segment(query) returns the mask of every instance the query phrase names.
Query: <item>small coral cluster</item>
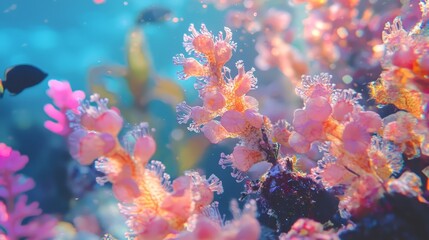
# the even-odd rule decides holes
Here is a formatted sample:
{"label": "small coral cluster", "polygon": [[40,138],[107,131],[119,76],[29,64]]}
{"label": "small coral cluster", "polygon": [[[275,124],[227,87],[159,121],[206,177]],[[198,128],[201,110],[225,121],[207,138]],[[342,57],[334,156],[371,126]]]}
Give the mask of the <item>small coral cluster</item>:
{"label": "small coral cluster", "polygon": [[230,29],[225,28],[226,35],[224,40],[222,33],[216,38],[202,25],[200,33],[191,25],[189,29],[192,35],[184,35],[184,45],[187,53],[193,53],[195,57],[186,58],[181,54],[174,58],[174,63],[183,66],[182,79],[186,79],[190,77],[197,77],[197,82],[194,87],[199,91],[199,95],[203,101],[203,106],[197,106],[191,107],[184,102],[177,107],[179,124],[191,121],[188,129],[198,132],[202,131],[207,138],[213,143],[217,143],[227,138],[239,138],[241,142],[234,149],[232,154],[228,155],[223,154],[220,163],[223,167],[230,166],[234,169],[233,175],[239,182],[245,178],[244,172],[248,172],[253,165],[261,161],[267,157],[269,145],[264,150],[260,142],[264,131],[267,135],[271,130],[271,124],[269,120],[258,112],[258,101],[253,97],[246,95],[250,90],[256,87],[256,79],[253,75],[254,68],[246,72],[242,60],[236,63],[238,74],[234,77],[230,77],[230,69],[224,66],[230,59],[236,44],[231,40],[232,36]]}
{"label": "small coral cluster", "polygon": [[25,167],[29,160],[27,156],[21,154],[3,143],[0,143],[0,239],[5,240],[24,239],[49,239],[55,235],[54,228],[58,222],[54,217],[47,215],[43,215],[38,203],[36,202],[28,203],[28,197],[25,193],[35,187],[35,183],[32,179],[17,173]]}
{"label": "small coral cluster", "polygon": [[402,21],[399,17],[394,19],[392,23],[387,23],[382,34],[383,43],[386,49],[384,56],[381,62],[383,69],[379,80],[373,83],[370,88],[372,97],[378,102],[382,104],[394,104],[397,108],[405,110],[417,118],[421,118],[424,112],[424,107],[428,101],[427,96],[425,97],[429,90],[428,85],[429,61],[428,52],[429,47],[427,31],[427,27],[429,3],[426,1],[419,4],[421,11],[421,20],[413,28],[408,31],[404,29]]}

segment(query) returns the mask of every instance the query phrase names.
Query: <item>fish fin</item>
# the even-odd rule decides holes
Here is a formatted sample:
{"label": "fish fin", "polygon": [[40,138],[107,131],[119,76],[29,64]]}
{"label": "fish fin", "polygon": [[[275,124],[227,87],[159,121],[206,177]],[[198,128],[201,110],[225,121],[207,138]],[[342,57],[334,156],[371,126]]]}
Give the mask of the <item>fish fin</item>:
{"label": "fish fin", "polygon": [[175,82],[174,81],[160,78],[159,77],[156,81],[154,89],[151,90],[151,98],[154,99],[158,99],[167,103],[171,105],[172,105],[174,109],[176,105],[184,100],[184,93],[182,88]]}
{"label": "fish fin", "polygon": [[13,65],[12,67],[8,67],[5,71],[4,76],[8,76],[7,75],[14,67]]}
{"label": "fish fin", "polygon": [[138,28],[134,28],[129,35],[128,40],[127,51],[128,73],[126,78],[131,88],[135,86],[147,86],[152,67],[149,50],[147,48],[144,34],[142,30]]}
{"label": "fish fin", "polygon": [[182,172],[194,168],[201,161],[204,154],[207,148],[210,144],[208,140],[204,136],[197,135],[178,141],[178,145],[174,148],[177,156],[177,162],[179,166],[179,171]]}
{"label": "fish fin", "polygon": [[113,105],[118,105],[118,98],[116,93],[109,91],[106,87],[106,81],[105,77],[110,77],[122,79],[126,76],[127,72],[126,66],[118,65],[102,65],[93,67],[88,71],[87,80],[91,89],[92,93],[96,93],[100,94],[100,96],[104,98],[108,98],[110,103]]}
{"label": "fish fin", "polygon": [[104,82],[103,77],[107,77],[105,76],[112,77],[125,78],[127,74],[127,68],[121,65],[99,65],[101,66],[96,66],[89,69],[88,73],[87,78],[90,84],[98,84]]}

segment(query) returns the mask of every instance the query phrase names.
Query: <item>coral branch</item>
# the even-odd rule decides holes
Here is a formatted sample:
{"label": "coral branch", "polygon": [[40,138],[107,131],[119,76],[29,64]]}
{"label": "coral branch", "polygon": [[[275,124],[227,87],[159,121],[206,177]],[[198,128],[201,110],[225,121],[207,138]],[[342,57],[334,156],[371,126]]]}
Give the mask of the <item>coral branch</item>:
{"label": "coral branch", "polygon": [[230,69],[224,66],[229,61],[236,46],[232,39],[232,32],[225,27],[225,39],[221,32],[216,38],[203,24],[198,32],[192,24],[189,29],[191,36],[184,34],[184,45],[186,52],[194,54],[194,58],[186,58],[181,54],[174,58],[174,63],[183,67],[183,72],[179,73],[182,79],[186,79],[190,77],[197,77],[197,82],[195,86],[204,105],[191,107],[184,102],[177,107],[178,117],[178,123],[184,123],[191,122],[188,129],[197,132],[202,131],[207,138],[213,143],[217,143],[227,138],[240,138],[240,142],[234,149],[233,154],[223,156],[219,162],[223,167],[230,166],[234,169],[232,174],[239,182],[246,178],[246,173],[257,163],[266,160],[266,153],[261,150],[260,143],[263,137],[262,128],[270,136],[272,127],[269,119],[258,113],[258,103],[256,99],[245,94],[256,87],[257,81],[253,74],[254,70],[245,71],[243,61],[237,61],[236,66],[238,73],[233,79],[230,75]]}
{"label": "coral branch", "polygon": [[76,112],[79,105],[79,101],[85,98],[85,94],[81,91],[72,91],[69,83],[55,80],[48,81],[50,89],[47,92],[48,96],[52,98],[54,103],[57,108],[50,104],[45,105],[44,110],[47,115],[55,120],[57,122],[49,121],[45,121],[45,127],[49,130],[57,134],[65,136],[69,134],[71,130],[69,126],[68,120],[66,116],[66,111]]}
{"label": "coral branch", "polygon": [[[28,162],[28,157],[20,154],[19,152],[13,150],[3,143],[0,143],[0,225],[5,233],[0,233],[0,239],[18,239],[22,238],[40,240],[45,239],[49,239],[54,236],[54,228],[57,223],[56,219],[47,215],[41,215],[42,211],[37,202],[27,203],[28,197],[23,193],[35,187],[35,183],[32,179],[16,173],[23,168]],[[30,217],[31,219],[29,222],[25,223]]]}

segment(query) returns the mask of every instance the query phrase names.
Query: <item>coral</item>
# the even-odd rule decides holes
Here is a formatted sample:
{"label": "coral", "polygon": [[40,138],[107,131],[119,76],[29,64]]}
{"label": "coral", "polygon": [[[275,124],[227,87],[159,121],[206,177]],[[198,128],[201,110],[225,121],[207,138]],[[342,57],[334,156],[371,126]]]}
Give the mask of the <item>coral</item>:
{"label": "coral", "polygon": [[400,194],[407,197],[413,198],[417,198],[420,202],[427,203],[429,203],[423,198],[422,194],[423,194],[421,187],[422,189],[422,182],[419,176],[412,172],[406,171],[399,178],[395,179],[391,179],[387,184],[387,191],[392,194]]}
{"label": "coral", "polygon": [[[367,215],[377,208],[376,204],[383,194],[386,187],[396,181],[393,177],[402,171],[402,153],[413,156],[420,146],[422,137],[414,131],[417,121],[412,116],[400,112],[387,118],[399,121],[385,120],[383,125],[381,118],[377,113],[365,110],[359,103],[360,95],[350,89],[344,90],[335,89],[330,81],[331,77],[325,74],[303,77],[302,87],[298,87],[296,91],[304,101],[305,107],[295,111],[290,133],[286,133],[289,137],[288,144],[299,153],[308,153],[312,144],[317,144],[325,156],[318,163],[318,167],[312,169],[312,175],[315,180],[321,182],[326,188],[344,188],[343,192],[338,194],[340,201],[339,208],[344,216],[350,214],[355,217]],[[400,185],[411,186],[415,181],[408,178]],[[401,143],[401,137],[407,141],[413,141],[410,143]],[[384,134],[382,138],[379,134]]]}
{"label": "coral", "polygon": [[28,196],[23,193],[35,187],[35,183],[31,178],[27,178],[21,174],[16,173],[25,167],[29,160],[27,156],[23,155],[4,144],[0,142],[0,225],[3,233],[0,233],[0,239],[9,239],[11,240],[23,238],[36,240],[41,239],[49,239],[55,235],[54,228],[58,222],[54,217],[47,215],[43,215],[41,210],[37,202],[28,203]]}
{"label": "coral", "polygon": [[[249,194],[256,194],[261,214],[260,218],[276,224],[270,226],[278,231],[287,232],[296,220],[303,217],[325,222],[333,218],[339,207],[342,217],[362,218],[373,212],[387,188],[405,195],[412,195],[424,203],[421,193],[415,194],[405,186],[419,186],[413,178],[394,178],[402,169],[402,153],[407,153],[407,147],[398,146],[399,141],[389,137],[389,126],[385,126],[380,115],[372,111],[366,111],[361,103],[361,95],[351,89],[336,89],[329,74],[304,76],[296,91],[304,102],[304,107],[295,111],[292,124],[282,121],[272,126],[266,116],[258,121],[251,120],[246,113],[247,109],[235,104],[243,99],[226,90],[237,90],[236,82],[240,77],[225,79],[225,73],[229,73],[228,69],[222,73],[221,69],[226,61],[217,62],[215,56],[217,51],[214,46],[222,43],[222,35],[216,40],[203,24],[200,33],[191,25],[192,37],[185,35],[184,47],[189,53],[194,53],[196,58],[186,58],[179,54],[175,59],[175,63],[183,66],[182,78],[196,77],[199,82],[195,85],[204,103],[202,107],[190,107],[184,103],[178,108],[180,124],[192,120],[189,129],[197,132],[201,130],[212,143],[217,143],[228,137],[236,137],[241,140],[230,155],[222,154],[220,162],[222,166],[229,163],[234,169],[232,175],[240,180],[250,177],[257,168],[262,173],[252,177],[253,181],[247,180],[243,197]],[[293,149],[297,154],[308,154],[312,145],[317,145],[324,156],[308,176],[293,170],[292,164],[278,156],[278,145],[272,143],[275,141]],[[413,149],[422,146],[421,129],[414,134],[408,126],[408,132],[420,140]],[[326,189],[332,190],[339,198],[340,202],[331,194]],[[227,50],[233,49],[235,44],[229,43]],[[229,30],[225,31],[230,42],[231,37]],[[412,191],[417,192],[416,187],[411,187]],[[269,166],[263,166],[265,161]],[[231,55],[228,51],[228,60]]]}
{"label": "coral", "polygon": [[[171,182],[163,164],[151,159],[157,150],[157,145],[149,130],[147,123],[142,123],[125,132],[124,120],[119,110],[108,105],[108,101],[95,94],[87,101],[81,92],[73,92],[67,83],[52,81],[48,93],[60,110],[49,104],[44,110],[59,123],[47,123],[46,128],[67,138],[70,154],[82,165],[90,165],[95,162],[96,169],[105,175],[96,179],[100,184],[111,183],[113,195],[118,199],[120,212],[125,216],[130,231],[127,236],[139,239],[258,239],[263,233],[259,222],[281,235],[279,239],[339,239],[334,230],[323,229],[343,225],[340,235],[346,239],[382,237],[419,239],[426,231],[428,207],[420,177],[402,164],[404,159],[418,161],[421,153],[428,154],[428,125],[424,115],[422,103],[427,100],[426,91],[427,30],[421,27],[427,23],[428,2],[421,2],[422,21],[408,33],[397,19],[386,27],[382,37],[387,52],[381,62],[383,69],[380,80],[370,85],[371,96],[381,104],[393,103],[402,110],[383,119],[378,113],[367,109],[360,93],[352,89],[342,89],[333,83],[340,81],[329,74],[304,75],[298,83],[300,61],[285,63],[283,59],[294,55],[289,42],[280,36],[288,26],[288,15],[272,10],[264,25],[273,36],[266,34],[265,45],[259,45],[259,62],[279,66],[288,77],[296,81],[296,92],[305,105],[294,112],[292,123],[281,120],[273,125],[270,119],[259,112],[257,100],[247,94],[258,84],[253,69],[246,71],[242,60],[236,63],[237,73],[234,77],[226,66],[238,45],[232,41],[232,33],[229,28],[215,36],[203,24],[199,31],[191,24],[189,28],[190,34],[183,37],[185,50],[191,57],[180,54],[173,58],[174,63],[181,66],[180,79],[196,78],[195,87],[203,104],[191,107],[185,101],[177,106],[178,123],[188,124],[189,131],[202,132],[211,143],[216,144],[228,138],[239,139],[231,154],[222,153],[219,163],[223,167],[232,166],[232,176],[239,182],[245,180],[245,190],[239,200],[249,199],[241,213],[236,202],[232,202],[233,221],[225,222],[218,211],[213,194],[223,192],[221,182],[214,174],[207,178],[196,171],[188,171]],[[343,75],[377,67],[376,49],[380,40],[369,43],[363,37],[372,38],[375,30],[371,28],[372,13],[364,11],[365,19],[359,21],[358,1],[306,1],[296,0],[295,3],[307,2],[309,11],[313,13],[306,21],[305,36],[322,68],[331,68],[336,65]],[[319,159],[317,166],[308,173],[295,170],[297,159]],[[421,223],[410,224],[414,214]],[[279,53],[278,59],[271,59],[273,52]],[[256,218],[256,204],[259,208],[258,222]],[[221,1],[221,6],[235,2]],[[361,66],[362,59],[369,66]],[[406,206],[412,207],[409,215]],[[286,150],[281,153],[281,144]]]}
{"label": "coral", "polygon": [[310,219],[301,218],[294,223],[290,231],[286,234],[281,234],[279,240],[310,240],[314,239],[323,240],[339,240],[339,238],[334,231],[324,231],[323,225],[318,222],[314,221]]}
{"label": "coral", "polygon": [[[84,165],[91,164],[96,158],[96,168],[106,175],[97,179],[100,184],[111,182],[113,193],[120,203],[119,208],[121,212],[127,219],[127,224],[130,230],[128,236],[138,239],[159,239],[170,238],[185,230],[185,226],[189,225],[188,221],[196,217],[196,226],[207,224],[204,216],[205,210],[213,200],[213,192],[223,192],[221,181],[213,175],[207,178],[194,171],[189,171],[183,176],[177,178],[171,184],[169,175],[164,172],[165,166],[159,161],[149,161],[156,150],[156,144],[154,140],[149,134],[148,124],[142,123],[124,135],[123,147],[119,144],[118,136],[123,124],[123,119],[118,111],[107,106],[107,99],[100,99],[97,95],[93,95],[90,101],[83,101],[77,113],[69,112],[68,118],[73,129],[68,138],[70,152],[77,161]],[[242,231],[230,233],[236,231],[236,227],[224,227],[226,236],[219,239],[224,239],[231,234],[236,234],[237,240],[244,236],[251,236],[256,239],[260,232],[254,228],[260,226],[253,216],[243,214],[244,219],[249,226]],[[245,229],[251,229],[255,231],[250,233]],[[248,222],[253,219],[253,223]]]}
{"label": "coral", "polygon": [[[412,159],[416,157],[420,156],[420,149],[424,149],[423,143],[426,138],[425,137],[427,130],[425,126],[422,126],[422,123],[415,117],[410,113],[402,111],[397,112],[397,113],[390,115],[384,119],[385,127],[383,133],[383,138],[387,140],[391,141],[397,145],[405,155],[408,159]],[[427,152],[423,152],[424,154]]]}
{"label": "coral", "polygon": [[408,31],[404,29],[402,21],[399,17],[395,18],[392,23],[386,23],[382,36],[385,51],[383,59],[381,62],[383,69],[379,80],[370,84],[371,95],[376,101],[382,104],[393,104],[400,109],[406,110],[417,118],[421,118],[423,113],[423,105],[426,101],[423,94],[429,93],[428,82],[428,78],[429,68],[428,64],[429,60],[427,56],[429,49],[427,30],[425,26],[427,23],[427,10],[429,7],[429,3],[426,1],[420,2],[421,14],[421,19],[413,28]]}
{"label": "coral", "polygon": [[124,137],[125,148],[121,147],[117,138],[118,134],[122,127],[123,121],[119,113],[107,107],[107,100],[99,98],[94,94],[90,100],[98,105],[93,107],[89,102],[83,102],[80,113],[70,117],[72,124],[75,128],[68,138],[70,151],[73,157],[82,164],[91,164],[97,157],[96,168],[106,175],[97,179],[99,183],[111,182],[114,195],[121,202],[120,207],[121,212],[128,218],[127,222],[131,231],[129,236],[134,236],[140,239],[147,237],[161,239],[176,231],[180,231],[187,220],[191,215],[199,211],[201,207],[210,203],[212,199],[212,190],[221,192],[222,188],[217,178],[213,176],[207,180],[194,171],[177,179],[170,184],[169,177],[164,171],[164,166],[158,161],[148,162],[156,150],[156,145],[148,130],[147,125],[143,124],[139,125]]}
{"label": "coral", "polygon": [[382,197],[383,193],[383,184],[379,182],[374,176],[370,175],[366,175],[355,179],[347,189],[339,206],[340,209],[345,210],[355,218],[359,218],[367,215],[376,209],[378,200]]}
{"label": "coral", "polygon": [[303,100],[305,105],[303,109],[298,109],[294,112],[294,116],[292,124],[293,130],[290,134],[288,143],[297,153],[305,153],[309,151],[311,144],[315,144],[326,141],[330,143],[329,150],[331,155],[339,159],[344,159],[344,163],[357,164],[361,168],[365,168],[370,167],[359,164],[359,160],[351,160],[354,158],[358,158],[365,154],[370,147],[372,133],[376,133],[381,130],[382,124],[381,118],[377,113],[370,111],[365,111],[358,101],[361,99],[361,95],[350,89],[342,90],[333,88],[336,86],[331,83],[332,76],[325,74],[311,76],[303,76],[302,82],[302,86],[296,88],[296,92]]}
{"label": "coral", "polygon": [[45,105],[44,109],[45,113],[57,122],[49,121],[45,121],[45,127],[54,133],[61,135],[68,135],[71,131],[68,120],[66,116],[66,111],[78,112],[79,101],[84,99],[85,95],[83,91],[72,91],[69,83],[56,80],[50,80],[49,83],[49,89],[47,92],[48,96],[52,98],[54,103],[57,108],[54,107],[54,105],[50,104]]}
{"label": "coral", "polygon": [[255,201],[251,201],[245,205],[243,211],[239,210],[237,201],[231,201],[231,209],[234,219],[225,223],[221,218],[216,205],[210,206],[204,210],[204,215],[196,216],[189,221],[188,229],[189,231],[181,233],[176,239],[179,240],[198,240],[202,239],[225,240],[229,239],[234,240],[244,239],[255,240],[259,239],[261,232],[260,226],[258,222],[255,218],[256,210],[256,205]]}
{"label": "coral", "polygon": [[240,142],[234,149],[232,154],[228,155],[222,154],[220,163],[223,167],[230,166],[234,169],[232,174],[240,182],[246,177],[245,172],[249,171],[254,164],[263,161],[266,157],[266,153],[261,150],[260,142],[263,137],[262,130],[270,135],[271,125],[269,120],[258,112],[258,101],[252,97],[246,95],[250,90],[255,88],[257,80],[253,75],[254,68],[246,72],[242,60],[236,63],[238,73],[233,79],[230,75],[230,70],[224,66],[231,58],[232,52],[236,48],[236,44],[232,41],[232,31],[225,27],[225,39],[221,32],[216,39],[203,24],[198,32],[192,24],[189,28],[191,35],[184,35],[184,48],[189,53],[193,53],[195,57],[186,58],[182,53],[174,58],[174,63],[183,67],[183,71],[179,75],[181,79],[196,77],[197,81],[195,88],[199,91],[199,96],[203,101],[203,106],[197,106],[191,107],[184,102],[177,107],[178,117],[178,123],[185,123],[192,121],[187,129],[198,132],[202,131],[207,138],[213,143],[217,143],[227,138],[240,138]]}

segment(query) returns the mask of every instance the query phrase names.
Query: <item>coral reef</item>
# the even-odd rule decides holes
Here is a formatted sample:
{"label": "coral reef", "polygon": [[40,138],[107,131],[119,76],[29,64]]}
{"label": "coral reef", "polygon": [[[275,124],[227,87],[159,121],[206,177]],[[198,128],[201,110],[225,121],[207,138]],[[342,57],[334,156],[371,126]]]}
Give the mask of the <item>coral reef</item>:
{"label": "coral reef", "polygon": [[[239,200],[245,201],[242,212],[235,200],[231,202],[232,221],[224,221],[213,193],[222,194],[222,181],[214,175],[207,177],[199,171],[191,170],[171,181],[162,162],[152,159],[158,148],[148,124],[144,122],[131,127],[127,125],[119,109],[109,105],[108,100],[94,93],[87,101],[82,91],[72,91],[69,83],[50,80],[48,94],[55,103],[46,105],[45,111],[55,122],[47,121],[44,127],[66,138],[71,156],[81,165],[93,165],[105,175],[97,178],[97,183],[110,185],[120,211],[125,218],[128,229],[126,237],[137,239],[258,239],[263,236],[273,236],[282,239],[423,239],[427,236],[429,209],[428,200],[427,167],[429,126],[425,109],[427,104],[428,48],[427,29],[429,1],[420,1],[417,9],[411,5],[389,4],[389,14],[379,17],[368,9],[378,6],[375,2],[361,4],[357,1],[306,1],[296,0],[292,3],[306,3],[309,16],[305,21],[304,37],[310,45],[310,58],[317,61],[320,69],[331,69],[332,74],[301,75],[310,70],[292,47],[292,41],[283,36],[289,25],[290,16],[282,11],[268,10],[264,25],[264,34],[256,43],[259,50],[258,62],[266,67],[276,66],[294,83],[296,94],[301,98],[303,106],[295,110],[290,124],[284,119],[274,122],[260,112],[258,100],[248,93],[258,87],[254,69],[245,70],[243,60],[236,61],[236,75],[228,66],[237,45],[232,39],[233,33],[228,27],[215,36],[203,23],[198,31],[192,23],[183,38],[183,45],[188,55],[180,54],[173,58],[174,63],[183,69],[177,74],[180,80],[196,79],[194,86],[202,105],[190,106],[185,101],[177,106],[178,123],[188,124],[188,130],[204,135],[211,143],[218,144],[227,139],[237,139],[230,154],[221,153],[219,163],[222,168],[232,167],[232,178],[245,186]],[[27,159],[0,143],[0,164],[4,161],[1,197],[6,201],[0,205],[0,220],[5,222],[18,211],[26,211],[26,197],[19,196],[14,208],[14,199],[34,185],[30,180],[21,186],[14,174],[24,166]],[[380,78],[369,86],[368,92],[377,104],[393,104],[396,108],[392,113],[378,113],[365,102],[365,96],[356,90],[343,88],[351,76],[359,76],[362,71],[372,74],[380,65],[382,69]],[[391,19],[396,10],[403,12],[406,29],[399,18],[387,23],[381,37],[375,41],[381,23]],[[220,8],[226,8],[238,1],[205,1],[214,3]],[[81,227],[94,219],[85,215],[74,223]],[[3,223],[6,236],[14,238],[15,228]],[[237,19],[242,22],[237,25],[248,27],[256,19]],[[41,214],[32,204],[26,216]],[[259,1],[248,1],[256,4],[247,8],[250,12],[260,8]],[[419,22],[410,18],[411,12],[421,12]],[[312,159],[318,162],[313,166],[306,166]],[[90,232],[101,233],[96,225]],[[16,191],[10,186],[20,186]],[[52,220],[46,228],[56,223]]]}

